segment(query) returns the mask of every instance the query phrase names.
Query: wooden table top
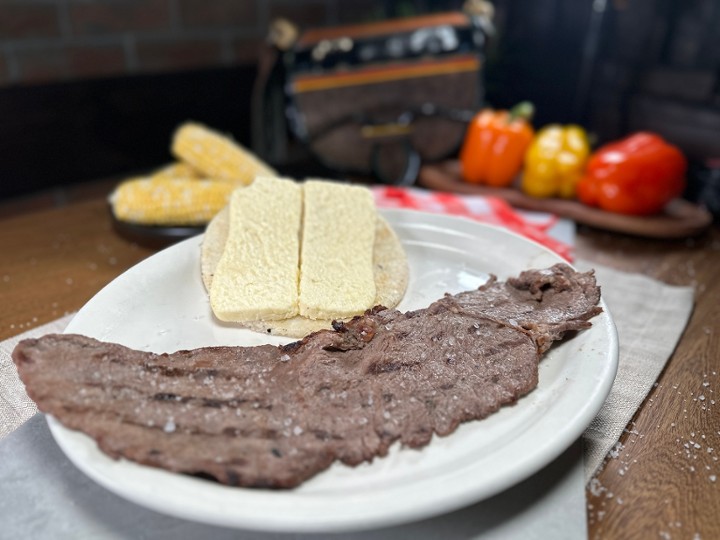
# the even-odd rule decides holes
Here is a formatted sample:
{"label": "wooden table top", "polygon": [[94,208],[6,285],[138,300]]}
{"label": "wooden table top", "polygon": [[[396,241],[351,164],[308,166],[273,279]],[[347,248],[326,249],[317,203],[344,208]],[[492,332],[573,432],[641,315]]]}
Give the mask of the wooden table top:
{"label": "wooden table top", "polygon": [[[619,441],[623,445],[617,457],[609,460],[587,493],[590,538],[720,538],[720,406],[720,387],[716,382],[720,374],[720,280],[715,279],[720,271],[720,229],[714,227],[701,238],[673,241],[647,240],[582,228],[578,232],[576,253],[585,259],[628,271],[639,272],[670,284],[695,286],[696,305],[689,324],[659,380]],[[155,253],[154,249],[141,247],[117,235],[111,226],[105,200],[100,197],[55,208],[25,213],[0,220],[0,296],[0,339],[5,339],[79,309],[106,284],[134,264]],[[712,382],[708,387],[702,387],[705,375]],[[704,403],[697,404],[701,393],[705,396]]]}

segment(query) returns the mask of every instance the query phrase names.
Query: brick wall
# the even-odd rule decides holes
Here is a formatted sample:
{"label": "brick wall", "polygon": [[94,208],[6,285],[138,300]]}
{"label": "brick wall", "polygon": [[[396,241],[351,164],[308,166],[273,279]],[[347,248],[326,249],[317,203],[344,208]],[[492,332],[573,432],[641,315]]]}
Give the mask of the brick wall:
{"label": "brick wall", "polygon": [[420,1],[390,2],[382,0],[0,0],[0,86],[31,85],[80,79],[222,67],[255,63],[258,45],[264,38],[270,19],[283,15],[302,26],[334,24],[383,17],[395,3],[419,10],[437,7],[431,0]]}
{"label": "brick wall", "polygon": [[179,124],[190,119],[202,122],[251,146],[252,99],[259,49],[272,19],[281,16],[291,19],[302,28],[371,20],[460,7],[464,0],[0,0],[0,199],[101,178],[119,178],[150,170],[169,161],[168,139]]}

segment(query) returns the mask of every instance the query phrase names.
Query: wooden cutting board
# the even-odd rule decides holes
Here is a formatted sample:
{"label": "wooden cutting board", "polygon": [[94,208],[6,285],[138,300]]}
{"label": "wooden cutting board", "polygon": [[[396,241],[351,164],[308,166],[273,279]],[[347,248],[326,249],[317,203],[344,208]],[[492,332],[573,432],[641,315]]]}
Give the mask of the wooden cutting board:
{"label": "wooden cutting board", "polygon": [[707,210],[683,199],[675,199],[668,204],[662,213],[656,215],[639,217],[608,212],[582,204],[578,201],[554,198],[532,198],[514,188],[493,188],[464,182],[460,175],[460,166],[458,160],[451,160],[438,164],[426,165],[421,168],[418,180],[419,185],[429,189],[473,195],[493,196],[503,199],[516,208],[552,213],[592,227],[644,237],[657,238],[685,238],[699,235],[712,224],[713,217]]}

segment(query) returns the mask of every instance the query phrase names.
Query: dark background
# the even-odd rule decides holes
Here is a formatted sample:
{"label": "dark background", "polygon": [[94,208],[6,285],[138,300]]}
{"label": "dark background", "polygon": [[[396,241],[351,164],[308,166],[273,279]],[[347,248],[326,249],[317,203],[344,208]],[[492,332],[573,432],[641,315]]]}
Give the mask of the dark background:
{"label": "dark background", "polygon": [[[0,200],[48,189],[97,179],[127,176],[171,161],[169,146],[174,127],[189,119],[203,122],[251,147],[251,106],[258,52],[271,19],[284,15],[304,27],[332,25],[461,8],[462,1],[290,0],[236,2],[231,0],[67,1],[6,1],[0,8]],[[600,143],[640,129],[654,130],[680,146],[696,164],[717,164],[720,153],[720,2],[713,0],[495,0],[496,33],[488,49],[484,75],[488,104],[506,108],[522,100],[533,100],[538,111],[533,123],[538,127],[551,122],[576,122],[588,128]]]}

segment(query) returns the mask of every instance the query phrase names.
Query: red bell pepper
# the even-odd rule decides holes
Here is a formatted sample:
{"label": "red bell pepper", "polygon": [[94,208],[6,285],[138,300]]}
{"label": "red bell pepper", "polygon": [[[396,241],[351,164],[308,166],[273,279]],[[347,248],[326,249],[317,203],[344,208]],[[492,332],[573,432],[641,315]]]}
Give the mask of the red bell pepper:
{"label": "red bell pepper", "polygon": [[687,160],[679,149],[663,140],[660,136],[647,132],[638,132],[622,140],[608,144],[598,149],[589,160],[584,177],[580,181],[577,187],[578,198],[584,203],[612,212],[635,215],[648,215],[660,212],[668,202],[682,193],[686,184],[685,174],[687,169]]}

